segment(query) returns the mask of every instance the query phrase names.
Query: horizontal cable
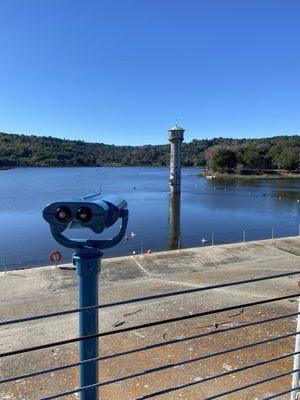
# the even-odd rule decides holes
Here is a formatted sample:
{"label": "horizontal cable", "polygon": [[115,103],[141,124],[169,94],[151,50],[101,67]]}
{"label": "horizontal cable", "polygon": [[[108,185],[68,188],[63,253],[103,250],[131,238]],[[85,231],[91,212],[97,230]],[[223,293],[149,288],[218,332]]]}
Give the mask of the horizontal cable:
{"label": "horizontal cable", "polygon": [[294,352],[274,358],[266,360],[253,364],[242,367],[216,375],[205,378],[199,381],[190,382],[176,387],[169,388],[137,398],[134,400],[143,400],[147,399],[164,394],[165,394],[185,388],[190,387],[195,385],[224,377],[235,373],[242,372],[246,370],[262,366],[270,363],[279,361],[283,359],[288,358],[300,353],[300,352]]}
{"label": "horizontal cable", "polygon": [[297,313],[293,313],[267,319],[263,320],[260,320],[248,323],[243,323],[240,325],[235,326],[216,330],[187,337],[179,338],[159,343],[156,343],[142,347],[113,354],[111,355],[103,356],[100,360],[105,360],[128,355],[136,353],[141,351],[145,351],[153,349],[180,343],[201,338],[217,334],[221,334],[235,330],[241,329],[258,325],[279,320],[288,318],[294,316],[296,316],[300,314],[298,311]]}
{"label": "horizontal cable", "polygon": [[[291,333],[266,339],[262,341],[255,342],[245,345],[223,350],[219,352],[210,353],[196,358],[186,360],[176,363],[169,364],[137,373],[135,377],[179,366],[187,364],[222,355],[233,352],[250,348],[268,343],[273,342],[291,337],[300,334],[300,331]],[[49,373],[56,372],[62,370],[79,366],[85,364],[102,361],[111,357],[99,357],[65,365],[56,367],[49,369],[38,371],[0,380],[0,384],[12,382],[17,380],[30,378],[44,374]]]}
{"label": "horizontal cable", "polygon": [[300,386],[298,386],[298,387],[284,391],[273,395],[268,397],[264,397],[263,400],[271,400],[281,396],[295,391],[300,390]]}
{"label": "horizontal cable", "polygon": [[279,379],[292,374],[300,371],[300,369],[296,369],[291,371],[283,373],[270,377],[266,378],[262,380],[251,383],[247,385],[241,386],[237,388],[208,397],[202,400],[214,400],[223,396],[236,393],[240,391],[248,389],[274,380]]}
{"label": "horizontal cable", "polygon": [[145,351],[174,344],[176,344],[187,341],[201,338],[217,334],[221,334],[235,330],[241,329],[275,321],[299,315],[300,313],[297,312],[267,319],[260,320],[231,327],[203,333],[196,335],[183,338],[179,338],[175,339],[138,348],[117,353],[88,360],[81,362],[73,363],[62,366],[40,371],[36,371],[28,374],[21,375],[17,377],[13,378],[7,378],[0,381],[0,383],[7,383],[13,380],[24,379],[44,374],[46,373],[55,372],[61,369],[65,369],[75,367],[81,364],[90,362],[101,361],[127,355],[133,354],[141,351]]}
{"label": "horizontal cable", "polygon": [[147,296],[121,301],[87,307],[67,310],[56,312],[17,319],[4,321],[0,322],[0,326],[3,326],[11,324],[26,322],[53,317],[97,309],[101,309],[105,308],[118,306],[132,304],[145,301],[156,300],[164,298],[195,293],[239,285],[247,284],[251,283],[296,275],[300,275],[300,271],[291,272],[257,278],[254,278],[240,281],[230,282],[208,286],[184,290],[173,292],[164,293],[156,295]]}
{"label": "horizontal cable", "polygon": [[[173,368],[201,361],[211,358],[229,353],[236,351],[242,350],[277,340],[283,339],[296,335],[293,333],[289,334],[269,340],[265,340],[260,342],[252,343],[248,345],[241,346],[225,350],[208,354],[195,358],[182,361],[161,366],[143,371],[127,376],[110,380],[102,383],[103,386],[106,385],[117,383],[127,380],[150,374],[167,370]],[[297,332],[298,335],[300,332]]]}
{"label": "horizontal cable", "polygon": [[130,327],[109,331],[104,332],[65,340],[44,344],[3,353],[0,353],[0,358],[29,352],[48,348],[63,345],[69,344],[80,341],[94,338],[107,336],[131,331],[139,329],[142,329],[185,320],[216,314],[222,312],[230,311],[260,305],[267,304],[273,302],[299,297],[299,293],[296,294],[288,295],[270,299],[262,300],[250,303],[246,303],[227,307],[219,309],[210,310],[195,314],[191,314],[173,318],[156,321]]}
{"label": "horizontal cable", "polygon": [[[294,352],[296,353],[291,353],[274,358],[258,362],[259,363],[249,365],[242,367],[229,371],[223,372],[219,374],[207,377],[197,381],[190,382],[186,384],[166,389],[137,398],[134,400],[142,400],[150,398],[188,387],[196,385],[226,376],[243,371],[268,364],[272,362],[276,362],[286,358],[291,357],[295,355],[300,353],[300,352]],[[100,383],[96,383],[92,385],[74,389],[69,391],[42,398],[41,400],[53,400],[62,397],[71,395],[80,392],[94,388],[104,386],[112,383],[116,383],[121,381],[125,378],[129,379],[128,377],[124,377],[109,381]],[[131,377],[133,378],[136,376],[132,375]]]}

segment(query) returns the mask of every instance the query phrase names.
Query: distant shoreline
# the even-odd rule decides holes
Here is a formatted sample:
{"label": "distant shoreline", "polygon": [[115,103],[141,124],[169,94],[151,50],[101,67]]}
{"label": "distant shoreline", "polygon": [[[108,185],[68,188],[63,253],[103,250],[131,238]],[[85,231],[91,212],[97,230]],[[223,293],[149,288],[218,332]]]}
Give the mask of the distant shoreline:
{"label": "distant shoreline", "polygon": [[228,180],[260,180],[267,179],[271,180],[278,179],[300,179],[300,174],[295,173],[281,172],[277,172],[275,171],[271,173],[251,174],[243,175],[245,174],[225,173],[217,172],[215,173],[207,171],[203,171],[198,174],[198,176],[203,177],[207,179]]}
{"label": "distant shoreline", "polygon": [[[52,168],[126,168],[164,168],[168,169],[170,165],[103,165],[99,166],[87,165],[53,165],[45,166],[33,165],[30,165],[26,166],[6,166],[0,167],[0,171],[3,170],[17,169],[36,168],[41,168],[45,169]],[[201,166],[188,166],[184,165],[186,166],[182,166],[182,169],[186,168],[195,169],[200,169],[205,167]]]}
{"label": "distant shoreline", "polygon": [[[101,167],[122,167],[126,166],[139,167],[155,166],[160,167],[168,167],[170,160],[170,145],[153,145],[131,146],[108,145],[100,142],[96,143],[41,136],[9,134],[0,132],[0,151],[1,165],[12,167]],[[289,165],[295,165],[295,168],[300,168],[298,157],[300,150],[300,135],[292,136],[277,136],[269,138],[251,139],[216,138],[210,139],[195,139],[189,142],[183,142],[181,146],[181,164],[189,167],[205,165],[209,153],[215,154],[218,149],[233,149],[240,152],[239,159],[239,165],[245,167],[246,165],[254,170],[262,170],[268,166],[268,168],[289,168]],[[233,164],[229,163],[234,169],[237,165],[236,155],[233,150],[229,155],[233,158]],[[209,168],[218,169],[212,167],[208,162]],[[222,162],[221,167],[227,165]]]}

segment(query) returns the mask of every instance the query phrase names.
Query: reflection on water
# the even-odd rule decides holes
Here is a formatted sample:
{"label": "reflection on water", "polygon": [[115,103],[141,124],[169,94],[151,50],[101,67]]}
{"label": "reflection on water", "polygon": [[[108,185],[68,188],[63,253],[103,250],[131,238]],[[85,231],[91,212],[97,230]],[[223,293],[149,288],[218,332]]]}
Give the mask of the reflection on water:
{"label": "reflection on water", "polygon": [[[209,180],[196,176],[200,169],[182,168],[182,186],[181,197],[169,197],[169,169],[156,167],[81,168],[22,168],[0,171],[0,270],[6,255],[8,264],[21,266],[26,265],[49,263],[48,254],[55,249],[61,250],[66,262],[71,260],[71,250],[67,250],[58,245],[51,236],[48,225],[41,217],[41,213],[46,204],[54,201],[79,197],[99,191],[100,185],[104,194],[116,194],[127,200],[129,209],[128,240],[105,252],[106,257],[126,255],[149,250],[155,251],[178,248],[179,242],[181,247],[201,246],[211,241],[212,233],[216,244],[241,241],[246,229],[246,240],[269,238],[274,227],[275,237],[293,235],[299,231],[300,213],[300,180],[295,179],[245,181],[234,180],[230,181]],[[104,232],[105,239],[111,237],[118,228],[119,223],[113,228]]]}
{"label": "reflection on water", "polygon": [[168,245],[169,250],[174,250],[179,248],[180,244],[180,209],[181,197],[180,193],[170,193],[169,202],[169,247]]}

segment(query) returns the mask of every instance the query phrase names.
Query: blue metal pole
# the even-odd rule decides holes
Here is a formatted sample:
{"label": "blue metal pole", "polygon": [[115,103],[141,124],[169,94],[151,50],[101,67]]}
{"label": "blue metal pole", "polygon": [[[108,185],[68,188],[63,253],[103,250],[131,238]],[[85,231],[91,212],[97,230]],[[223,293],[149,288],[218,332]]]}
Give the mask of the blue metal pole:
{"label": "blue metal pole", "polygon": [[[76,268],[78,279],[78,296],[79,308],[98,305],[98,275],[100,271],[100,263],[102,255],[101,251],[81,249],[77,251],[73,257],[73,262]],[[98,309],[94,310],[79,312],[79,336],[85,336],[98,333]],[[80,387],[83,387],[98,383],[98,362],[92,362],[80,365]],[[88,359],[97,358],[99,354],[99,341],[97,337],[92,339],[84,340],[79,342],[80,358],[80,362]],[[82,391],[80,397],[81,400],[98,400],[99,396],[99,392],[98,388],[93,388]]]}

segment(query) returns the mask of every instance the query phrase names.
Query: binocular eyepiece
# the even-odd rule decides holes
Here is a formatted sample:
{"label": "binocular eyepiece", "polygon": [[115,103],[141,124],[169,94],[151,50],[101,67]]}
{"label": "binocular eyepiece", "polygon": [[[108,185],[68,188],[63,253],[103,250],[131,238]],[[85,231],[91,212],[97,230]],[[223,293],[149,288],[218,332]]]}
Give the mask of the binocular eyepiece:
{"label": "binocular eyepiece", "polygon": [[95,195],[87,196],[75,201],[69,201],[55,202],[49,205],[44,209],[43,214],[44,219],[49,223],[53,232],[58,233],[62,233],[67,228],[89,228],[96,233],[102,233],[104,229],[111,227],[115,223],[117,219],[122,217],[122,213],[127,209],[127,205],[126,201],[115,196],[102,197],[99,193]]}
{"label": "binocular eyepiece", "polygon": [[[72,213],[69,207],[65,206],[59,206],[56,211],[55,214],[56,219],[60,222],[64,223],[68,223],[72,221]],[[83,206],[82,206],[77,209],[75,216],[77,220],[83,223],[89,222],[92,217],[92,213],[89,207]]]}
{"label": "binocular eyepiece", "polygon": [[71,221],[72,217],[71,210],[67,207],[58,207],[55,213],[55,216],[58,221],[64,223],[62,222],[67,222]]}

